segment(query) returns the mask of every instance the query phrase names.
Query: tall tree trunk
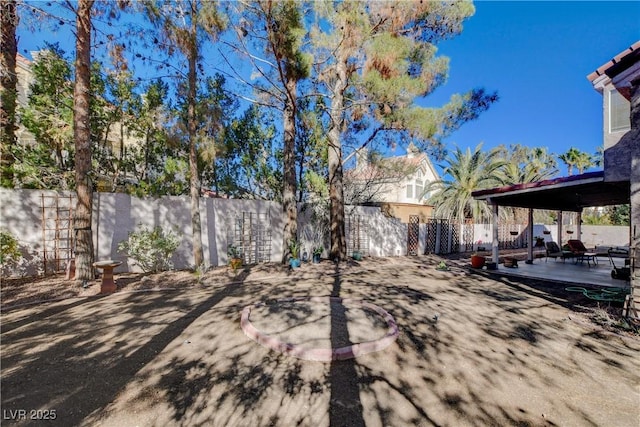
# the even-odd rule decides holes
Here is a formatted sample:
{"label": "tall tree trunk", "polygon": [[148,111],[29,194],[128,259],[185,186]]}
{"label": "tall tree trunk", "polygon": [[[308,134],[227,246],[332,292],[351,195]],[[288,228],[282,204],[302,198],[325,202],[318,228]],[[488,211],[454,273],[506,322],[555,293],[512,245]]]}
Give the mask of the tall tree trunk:
{"label": "tall tree trunk", "polygon": [[346,259],[345,217],[344,208],[343,174],[341,140],[341,132],[344,120],[344,92],[347,86],[347,58],[346,53],[339,49],[336,55],[336,80],[332,91],[333,95],[330,112],[331,122],[328,134],[328,157],[329,179],[330,213],[331,246],[330,253],[331,259],[340,261]]}
{"label": "tall tree trunk", "polygon": [[283,119],[284,135],[284,167],[283,176],[284,180],[283,197],[283,213],[285,222],[283,232],[284,247],[282,263],[286,263],[290,254],[288,249],[288,245],[291,240],[297,240],[297,209],[296,198],[297,184],[295,162],[295,148],[296,130],[295,126],[296,114],[296,102],[297,80],[292,78],[285,82],[288,95],[287,98],[287,104],[284,109]]}
{"label": "tall tree trunk", "polygon": [[189,154],[190,172],[190,188],[191,210],[192,235],[194,266],[197,270],[203,263],[204,259],[202,241],[201,222],[199,202],[200,200],[200,179],[198,165],[195,112],[197,77],[196,79],[197,43],[195,11],[192,6],[192,23],[190,43],[188,63],[189,63],[188,78],[188,105],[187,118],[188,136],[190,148]]}
{"label": "tall tree trunk", "polygon": [[15,0],[9,0],[0,4],[0,19],[2,27],[1,32],[0,57],[0,126],[1,130],[0,147],[0,186],[10,188],[14,186],[13,180],[14,176],[13,170],[14,158],[13,148],[16,142],[15,129],[15,118],[17,94],[17,83],[16,64],[17,50],[16,29],[19,19],[17,13]]}
{"label": "tall tree trunk", "polygon": [[92,184],[90,179],[91,163],[90,122],[89,108],[90,96],[91,24],[91,11],[94,0],[79,0],[77,9],[76,40],[76,77],[74,89],[74,131],[75,153],[77,204],[74,215],[76,271],[76,280],[81,281],[93,280],[93,262],[94,256],[92,236]]}

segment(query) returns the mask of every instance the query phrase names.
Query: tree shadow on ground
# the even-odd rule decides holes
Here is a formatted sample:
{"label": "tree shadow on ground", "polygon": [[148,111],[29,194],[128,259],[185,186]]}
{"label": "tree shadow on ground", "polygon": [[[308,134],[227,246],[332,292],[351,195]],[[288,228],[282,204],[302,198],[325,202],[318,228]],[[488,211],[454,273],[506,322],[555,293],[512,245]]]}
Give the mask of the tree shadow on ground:
{"label": "tree shadow on ground", "polygon": [[[58,425],[100,424],[110,426],[131,423],[127,416],[138,415],[140,424],[197,426],[214,425],[513,425],[602,424],[603,416],[621,426],[628,420],[629,394],[612,393],[640,381],[636,371],[638,343],[580,326],[566,319],[572,307],[560,295],[545,296],[543,291],[472,274],[453,265],[449,272],[434,271],[437,258],[407,259],[397,265],[378,262],[303,271],[272,281],[248,281],[241,277],[231,285],[209,287],[205,279],[202,290],[122,295],[93,301],[47,317],[45,322],[13,328],[2,337],[9,351],[2,356],[3,409],[55,406],[59,413]],[[354,359],[324,363],[293,359],[263,347],[245,337],[239,326],[240,311],[247,305],[288,297],[333,296],[365,300],[390,312],[401,331],[396,343],[383,350]],[[332,303],[331,341],[335,344],[354,340],[344,328],[346,307]],[[292,316],[304,322],[304,313],[295,312]],[[604,409],[593,406],[590,402],[605,402]]]}

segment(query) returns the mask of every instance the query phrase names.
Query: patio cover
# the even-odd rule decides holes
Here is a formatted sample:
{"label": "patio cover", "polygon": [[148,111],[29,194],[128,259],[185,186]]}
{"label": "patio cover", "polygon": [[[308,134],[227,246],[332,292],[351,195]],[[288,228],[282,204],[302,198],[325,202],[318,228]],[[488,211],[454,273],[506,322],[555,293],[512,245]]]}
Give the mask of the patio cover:
{"label": "patio cover", "polygon": [[586,207],[626,204],[630,202],[630,181],[610,182],[604,182],[604,171],[597,171],[571,176],[530,183],[511,185],[490,189],[474,191],[471,196],[479,200],[485,200],[491,204],[503,206],[580,212]]}

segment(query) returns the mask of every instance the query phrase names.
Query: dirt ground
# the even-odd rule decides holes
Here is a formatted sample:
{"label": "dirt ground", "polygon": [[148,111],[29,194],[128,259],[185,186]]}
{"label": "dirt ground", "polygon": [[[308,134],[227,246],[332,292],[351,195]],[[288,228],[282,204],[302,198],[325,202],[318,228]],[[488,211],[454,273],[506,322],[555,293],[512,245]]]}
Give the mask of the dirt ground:
{"label": "dirt ground", "polygon": [[[640,337],[613,316],[621,307],[600,305],[558,285],[491,277],[468,270],[465,260],[446,260],[451,271],[437,271],[438,256],[373,259],[341,265],[325,262],[293,271],[274,265],[255,266],[234,273],[222,267],[200,276],[187,272],[170,272],[153,275],[117,275],[118,292],[100,297],[98,281],[86,290],[59,278],[25,281],[3,280],[1,326],[2,425],[199,426],[462,426],[549,425],[638,426],[640,422]],[[400,330],[397,340],[387,348],[353,359],[323,363],[293,358],[268,349],[246,337],[239,326],[242,308],[263,301],[275,309],[260,311],[259,326],[292,339],[326,345],[367,339],[366,329],[361,323],[352,337],[345,322],[332,322],[332,309],[316,317],[298,307],[290,312],[277,301],[285,297],[337,296],[362,300],[383,308],[393,316]],[[380,326],[372,323],[371,340],[380,335]]]}

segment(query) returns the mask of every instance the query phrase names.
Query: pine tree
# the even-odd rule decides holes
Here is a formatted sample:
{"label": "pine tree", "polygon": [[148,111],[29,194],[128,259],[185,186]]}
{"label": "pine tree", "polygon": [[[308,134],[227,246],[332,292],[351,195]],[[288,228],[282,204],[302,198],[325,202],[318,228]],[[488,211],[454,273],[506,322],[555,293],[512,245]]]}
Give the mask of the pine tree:
{"label": "pine tree", "polygon": [[336,4],[327,1],[315,3],[318,22],[312,31],[318,82],[330,100],[326,113],[327,121],[331,243],[330,257],[341,261],[346,255],[343,177],[343,137],[363,131],[367,132],[362,147],[380,138],[390,142],[411,141],[423,149],[441,146],[441,140],[466,122],[474,119],[492,103],[497,100],[497,95],[485,93],[483,89],[473,90],[463,95],[454,95],[449,103],[440,108],[426,108],[415,104],[417,99],[428,95],[447,79],[448,59],[436,56],[436,42],[460,33],[463,21],[474,13],[474,8],[470,2],[381,1],[372,2],[346,1]]}
{"label": "pine tree", "polygon": [[165,40],[168,54],[178,50],[187,60],[187,115],[186,120],[187,136],[189,147],[189,164],[192,236],[194,267],[197,269],[202,266],[204,259],[202,240],[202,230],[200,214],[200,197],[201,189],[198,148],[196,114],[196,96],[198,79],[197,75],[203,40],[205,35],[215,40],[226,25],[223,16],[218,10],[218,4],[210,1],[189,0],[185,1],[143,1],[148,16],[152,23],[160,29]]}
{"label": "pine tree", "polygon": [[7,0],[0,4],[1,37],[0,44],[0,130],[0,186],[4,187],[13,188],[14,173],[13,172],[14,156],[13,152],[16,140],[15,132],[16,128],[17,77],[16,70],[17,45],[16,34],[19,19],[15,0]]}

